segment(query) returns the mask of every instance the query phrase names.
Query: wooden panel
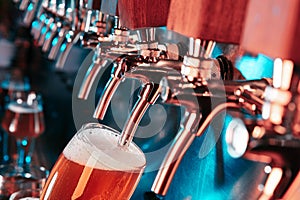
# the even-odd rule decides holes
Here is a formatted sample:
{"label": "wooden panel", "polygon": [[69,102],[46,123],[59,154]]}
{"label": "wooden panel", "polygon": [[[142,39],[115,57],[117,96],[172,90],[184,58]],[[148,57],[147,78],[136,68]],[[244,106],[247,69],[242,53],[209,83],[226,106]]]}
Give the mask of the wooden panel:
{"label": "wooden panel", "polygon": [[93,0],[93,3],[92,8],[96,10],[96,9],[99,10],[100,10],[101,2],[101,0]]}
{"label": "wooden panel", "polygon": [[263,53],[274,58],[279,57],[292,60],[300,64],[300,47],[299,49],[300,41],[300,0],[294,0],[249,0],[248,10],[246,15],[244,31],[242,35],[241,46],[246,50],[253,53]]}
{"label": "wooden panel", "polygon": [[210,40],[214,40],[220,42],[235,43],[239,43],[244,20],[245,12],[248,0],[191,0],[187,1],[179,0],[171,0],[168,22],[167,25],[168,29],[173,30],[189,37]]}
{"label": "wooden panel", "polygon": [[170,0],[118,0],[118,11],[122,25],[126,26],[130,29],[142,28],[147,27],[155,27],[166,26],[167,19],[168,15]]}

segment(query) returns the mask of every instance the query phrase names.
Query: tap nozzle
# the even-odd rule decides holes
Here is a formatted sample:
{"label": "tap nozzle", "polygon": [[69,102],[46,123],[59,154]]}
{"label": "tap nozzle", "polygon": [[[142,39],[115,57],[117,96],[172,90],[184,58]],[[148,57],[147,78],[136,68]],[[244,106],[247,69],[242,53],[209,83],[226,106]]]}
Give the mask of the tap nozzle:
{"label": "tap nozzle", "polygon": [[94,51],[93,62],[90,66],[85,75],[84,79],[82,83],[78,94],[78,98],[83,99],[87,99],[93,84],[94,84],[95,80],[101,69],[102,69],[109,64],[109,59],[105,59],[101,58],[102,49],[100,44],[98,44]]}
{"label": "tap nozzle", "polygon": [[159,95],[160,91],[159,85],[154,83],[148,83],[143,85],[140,92],[139,98],[130,114],[130,116],[126,122],[120,137],[119,144],[121,146],[129,146],[133,138],[137,128],[141,120],[149,106],[153,104],[155,102]]}
{"label": "tap nozzle", "polygon": [[37,13],[38,8],[41,9],[38,7],[42,7],[41,1],[37,0],[31,0],[31,1],[28,6],[25,13],[24,17],[23,22],[26,26],[29,26],[32,22],[36,14],[37,14],[38,17],[40,15],[38,14]]}
{"label": "tap nozzle", "polygon": [[64,43],[66,35],[70,31],[69,28],[70,27],[62,27],[59,31],[56,37],[53,39],[51,43],[51,47],[49,51],[48,58],[48,59],[53,60],[55,60],[57,57],[60,51],[64,51],[65,49],[65,45]]}
{"label": "tap nozzle", "polygon": [[19,7],[19,10],[23,11],[27,9],[25,8],[28,8],[29,3],[30,5],[29,1],[31,0],[21,0]]}
{"label": "tap nozzle", "polygon": [[[152,191],[158,195],[165,196],[171,183],[173,178],[180,163],[187,150],[188,150],[193,141],[196,136],[201,136],[209,125],[214,117],[229,107],[238,107],[237,103],[222,103],[218,105],[206,116],[203,112],[199,103],[198,99],[202,97],[200,93],[198,95],[196,91],[201,91],[202,95],[206,93],[206,90],[195,90],[195,87],[181,79],[178,75],[174,77],[163,78],[161,82],[162,92],[162,98],[165,103],[179,106],[183,106],[185,109],[185,117],[181,121],[180,125],[180,129],[178,133],[173,141],[171,146],[166,155],[157,174],[156,178],[152,186]],[[201,134],[196,134],[200,131],[201,129]]]}
{"label": "tap nozzle", "polygon": [[136,67],[137,64],[141,62],[141,60],[137,59],[139,57],[135,56],[127,56],[123,58],[122,57],[116,58],[118,59],[113,62],[113,66],[110,80],[108,81],[99,101],[94,113],[94,118],[103,119],[104,117],[112,97],[122,80],[124,76],[123,75],[125,72],[134,67]]}

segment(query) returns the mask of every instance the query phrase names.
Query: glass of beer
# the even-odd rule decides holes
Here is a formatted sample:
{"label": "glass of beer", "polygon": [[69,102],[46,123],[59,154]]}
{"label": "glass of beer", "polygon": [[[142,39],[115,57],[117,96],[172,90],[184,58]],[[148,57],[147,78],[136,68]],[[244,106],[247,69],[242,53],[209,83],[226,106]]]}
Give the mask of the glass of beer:
{"label": "glass of beer", "polygon": [[50,174],[44,187],[40,198],[44,200],[69,199],[101,199],[105,200],[112,199],[130,199],[138,183],[146,165],[146,159],[144,154],[132,141],[128,147],[120,146],[118,141],[120,137],[119,132],[107,126],[95,123],[90,123],[83,126],[75,135],[67,145],[59,157]]}
{"label": "glass of beer", "polygon": [[3,129],[16,140],[17,153],[16,154],[16,160],[17,166],[21,167],[27,164],[28,165],[31,163],[32,155],[33,154],[35,138],[39,136],[44,132],[45,128],[44,117],[43,112],[43,108],[41,104],[41,97],[33,92],[21,96],[17,96],[15,100],[11,100],[8,104],[5,111],[1,124]]}
{"label": "glass of beer", "polygon": [[[5,73],[3,77],[4,79],[1,81],[0,86],[0,121],[3,117],[4,113],[7,106],[13,98],[19,95],[23,95],[24,94],[30,90],[30,86],[28,78],[23,76],[20,70],[16,69],[14,69],[9,73]],[[11,156],[14,152],[15,148],[11,148],[11,146],[15,146],[15,138],[7,134],[7,132],[1,129],[1,126],[0,128],[0,163],[8,163],[11,159],[10,155]]]}

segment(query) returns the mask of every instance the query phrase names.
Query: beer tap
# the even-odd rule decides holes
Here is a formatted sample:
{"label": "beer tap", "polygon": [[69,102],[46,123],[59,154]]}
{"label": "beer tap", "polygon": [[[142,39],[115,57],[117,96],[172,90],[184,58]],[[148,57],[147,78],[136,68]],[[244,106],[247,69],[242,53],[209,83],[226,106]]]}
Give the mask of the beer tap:
{"label": "beer tap", "polygon": [[82,17],[80,21],[79,28],[68,35],[72,37],[66,38],[65,49],[60,55],[55,66],[60,69],[63,68],[70,53],[70,52],[74,45],[85,45],[82,47],[89,48],[93,48],[96,47],[88,44],[89,37],[86,37],[88,32],[93,32],[97,35],[97,39],[99,39],[103,41],[107,41],[111,40],[109,37],[108,33],[111,33],[112,25],[109,30],[106,26],[107,24],[111,24],[115,21],[113,16],[112,16],[96,9],[93,9],[94,3],[93,5],[94,0],[90,0],[81,4],[84,8],[81,13]]}
{"label": "beer tap", "polygon": [[[296,179],[300,168],[299,162],[293,160],[300,155],[300,141],[296,134],[298,123],[298,117],[297,113],[299,90],[298,92],[299,79],[299,75],[292,61],[288,60],[282,60],[278,58],[274,62],[274,66],[273,85],[267,86],[264,91],[265,98],[262,105],[262,118],[258,119],[255,124],[234,120],[229,125],[231,128],[226,131],[226,140],[228,150],[232,156],[238,155],[250,160],[267,163],[270,170],[265,184],[259,199],[276,199],[281,198],[286,199],[285,196],[290,194],[286,192]],[[248,129],[245,129],[247,134],[241,134],[237,132],[238,127],[243,126],[243,122]],[[245,141],[237,147],[236,140]],[[240,149],[243,149],[243,152],[236,152]],[[292,105],[296,106],[291,108]]]}
{"label": "beer tap", "polygon": [[[48,59],[53,60],[54,60],[58,57],[59,53],[65,50],[65,46],[64,43],[65,39],[70,40],[72,36],[73,32],[70,30],[75,30],[77,26],[76,24],[78,20],[77,18],[76,9],[77,11],[75,2],[72,0],[71,1],[69,6],[70,7],[66,6],[66,12],[65,10],[66,15],[63,22],[58,22],[57,26],[53,26],[54,31],[57,27],[57,35],[53,30],[54,35],[51,34],[49,38],[45,42],[42,48],[42,51],[47,52],[48,50]],[[58,27],[61,26],[60,28]]]}
{"label": "beer tap", "polygon": [[30,2],[25,12],[23,22],[26,26],[30,26],[30,23],[31,25],[33,21],[36,16],[40,16],[41,15],[40,13],[42,9],[42,5],[41,7],[43,1],[41,0],[30,0]]}
{"label": "beer tap", "polygon": [[[184,76],[167,76],[162,79],[160,83],[162,93],[161,97],[164,103],[185,107],[185,112],[184,117],[181,122],[180,129],[169,150],[159,170],[151,190],[155,193],[162,196],[166,195],[171,182],[183,157],[196,137],[202,136],[214,118],[227,109],[239,109],[243,108],[247,109],[248,113],[257,114],[260,112],[262,101],[264,88],[271,83],[268,79],[249,81],[229,81],[233,79],[232,69],[227,72],[222,72],[228,76],[220,75],[224,80],[212,80],[211,75],[213,72],[213,68],[208,66],[203,59],[202,64],[197,68],[193,67],[195,71],[189,70],[184,70]],[[193,66],[187,66],[188,61],[181,69],[190,68]]]}
{"label": "beer tap", "polygon": [[65,1],[55,1],[56,5],[56,8],[50,10],[51,14],[48,19],[47,18],[43,27],[42,27],[40,36],[38,40],[37,44],[39,47],[43,46],[46,41],[48,41],[53,38],[53,33],[54,35],[58,28],[62,26],[62,22],[65,21],[64,17],[65,15],[66,5]]}
{"label": "beer tap", "polygon": [[[300,20],[299,15],[299,2],[289,2],[287,5],[285,1],[266,1],[262,3],[257,0],[251,0],[249,3],[241,45],[244,49],[254,54],[262,52],[274,59],[273,80],[273,85],[265,88],[264,93],[265,98],[262,105],[262,113],[261,118],[257,119],[254,123],[248,123],[247,121],[236,123],[226,133],[228,147],[232,154],[237,154],[234,150],[237,139],[247,141],[239,147],[246,151],[239,155],[248,159],[268,164],[268,176],[266,181],[261,190],[260,200],[271,199],[298,199],[300,195],[298,188],[299,188],[299,164],[298,159],[300,150],[299,129],[299,107],[299,55],[299,50],[298,45],[300,41],[297,34]],[[246,134],[239,135],[234,127],[241,127],[243,123],[247,126]],[[258,35],[252,35],[254,28],[261,34]],[[256,21],[253,16],[259,16],[261,20]],[[271,38],[266,38],[272,33],[274,33]],[[278,30],[285,30],[279,34]],[[274,9],[279,9],[274,13]]]}
{"label": "beer tap", "polygon": [[49,0],[42,0],[42,1],[37,12],[36,19],[32,23],[31,33],[33,37],[34,40],[38,40],[39,37],[41,33],[41,30],[44,24],[48,14],[47,11],[49,9],[47,9],[50,4]]}
{"label": "beer tap", "polygon": [[[103,119],[109,105],[111,99],[121,81],[128,77],[133,77],[142,71],[137,68],[143,64],[148,65],[150,64],[149,71],[149,75],[153,71],[157,70],[157,73],[159,70],[163,71],[163,64],[166,64],[166,66],[174,67],[173,69],[177,68],[178,63],[172,61],[168,62],[163,60],[168,57],[167,53],[163,51],[158,49],[158,43],[155,39],[155,28],[149,28],[145,29],[141,29],[137,31],[138,37],[138,42],[136,43],[137,55],[131,55],[123,57],[119,57],[114,63],[110,79],[107,84],[105,89],[102,94],[99,101],[94,113],[94,117],[99,119]],[[154,63],[154,68],[153,69],[151,63]],[[143,77],[147,75],[139,75]],[[144,67],[140,69],[145,69]],[[147,87],[152,87],[150,85]]]}
{"label": "beer tap", "polygon": [[[50,49],[52,44],[54,47],[59,41],[58,37],[64,36],[67,30],[70,30],[72,21],[72,13],[74,10],[74,5],[72,5],[72,1],[66,1],[61,4],[57,5],[59,6],[57,15],[55,19],[52,24],[49,25],[49,29],[44,38],[40,40],[40,44],[42,47],[42,52],[43,52],[47,53]],[[53,56],[52,56],[47,55],[52,59],[53,59]]]}
{"label": "beer tap", "polygon": [[[125,55],[136,55],[137,53],[136,48],[128,45],[129,36],[130,32],[126,28],[120,27],[116,27],[113,34],[112,41],[108,42],[102,41],[98,44],[94,50],[94,54],[93,58],[92,63],[86,72],[85,76],[82,83],[78,94],[78,98],[83,99],[87,99],[93,84],[100,71],[111,63],[115,63],[119,62],[121,58]],[[116,25],[119,24],[117,21]]]}

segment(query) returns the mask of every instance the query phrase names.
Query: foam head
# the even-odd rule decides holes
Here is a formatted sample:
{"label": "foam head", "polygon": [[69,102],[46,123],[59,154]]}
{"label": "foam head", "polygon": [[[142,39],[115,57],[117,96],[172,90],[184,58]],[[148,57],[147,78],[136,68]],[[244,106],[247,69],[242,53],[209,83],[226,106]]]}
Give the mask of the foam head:
{"label": "foam head", "polygon": [[72,139],[64,150],[63,153],[66,158],[81,165],[83,165],[95,168],[104,170],[127,171],[132,171],[136,170],[139,171],[145,167],[146,161],[145,157],[142,151],[132,142],[128,148],[122,147],[118,145],[118,141],[120,136],[117,132],[109,128],[106,128],[100,125],[98,125],[102,127],[94,128],[84,128],[79,130],[79,131]]}
{"label": "foam head", "polygon": [[42,112],[43,110],[42,106],[38,105],[28,105],[27,103],[23,102],[22,103],[12,102],[11,104],[10,102],[7,109],[12,111],[12,112],[25,114],[28,113],[35,113]]}

